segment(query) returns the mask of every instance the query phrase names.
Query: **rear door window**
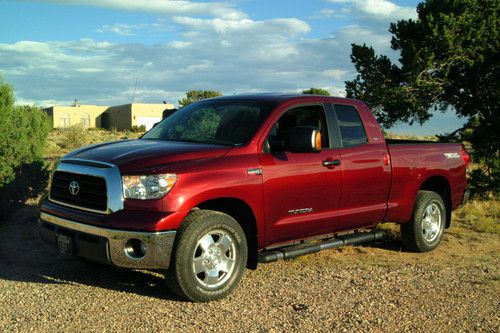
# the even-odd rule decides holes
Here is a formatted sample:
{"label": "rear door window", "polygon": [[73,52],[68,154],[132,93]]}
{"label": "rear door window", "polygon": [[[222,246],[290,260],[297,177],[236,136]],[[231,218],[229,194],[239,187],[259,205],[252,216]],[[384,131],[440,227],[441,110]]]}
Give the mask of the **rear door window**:
{"label": "rear door window", "polygon": [[356,108],[352,106],[338,104],[334,104],[334,108],[337,119],[339,125],[341,138],[343,147],[346,148],[355,146],[366,143],[368,142],[365,130],[363,124]]}

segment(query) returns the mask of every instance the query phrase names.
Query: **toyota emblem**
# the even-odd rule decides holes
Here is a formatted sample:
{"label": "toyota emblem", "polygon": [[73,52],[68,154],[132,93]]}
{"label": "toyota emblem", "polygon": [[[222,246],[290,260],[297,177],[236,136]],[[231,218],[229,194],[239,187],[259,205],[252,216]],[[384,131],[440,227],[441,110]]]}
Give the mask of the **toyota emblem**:
{"label": "toyota emblem", "polygon": [[75,196],[79,193],[80,189],[80,186],[78,182],[76,181],[71,181],[71,183],[69,185],[69,192],[74,196]]}

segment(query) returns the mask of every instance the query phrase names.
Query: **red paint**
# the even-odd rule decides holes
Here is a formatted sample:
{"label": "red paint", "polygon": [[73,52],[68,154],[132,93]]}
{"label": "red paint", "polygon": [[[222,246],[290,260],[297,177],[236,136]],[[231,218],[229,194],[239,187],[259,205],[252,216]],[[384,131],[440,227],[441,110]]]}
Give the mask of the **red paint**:
{"label": "red paint", "polygon": [[[259,248],[282,242],[344,230],[373,226],[384,220],[405,223],[410,218],[417,192],[425,181],[432,177],[440,177],[449,184],[453,209],[460,205],[466,185],[465,170],[470,158],[461,144],[433,144],[387,145],[375,117],[361,101],[330,97],[298,95],[280,99],[280,103],[259,129],[251,141],[246,146],[229,148],[192,144],[154,144],[149,141],[147,149],[141,146],[144,142],[133,141],[119,146],[120,158],[113,161],[120,169],[123,174],[160,173],[177,173],[178,181],[171,191],[163,199],[146,201],[136,200],[126,200],[124,210],[110,215],[99,215],[62,207],[46,201],[41,206],[42,210],[80,222],[105,226],[111,228],[138,230],[166,230],[177,229],[191,209],[209,200],[223,198],[237,199],[248,205],[253,213],[257,224]],[[296,105],[326,103],[354,105],[359,112],[368,137],[368,143],[356,147],[323,149],[320,153],[284,153],[280,156],[263,153],[263,145],[270,128],[285,110]],[[98,146],[102,160],[108,159],[114,148],[112,144]],[[91,149],[74,152],[70,156],[93,159],[97,156]],[[322,167],[322,160],[341,160],[340,166]],[[251,168],[262,168],[263,175],[250,175],[246,172]],[[312,212],[293,214],[288,211],[311,208]],[[461,158],[447,158],[444,153],[458,153]],[[273,97],[252,96],[253,99]]]}

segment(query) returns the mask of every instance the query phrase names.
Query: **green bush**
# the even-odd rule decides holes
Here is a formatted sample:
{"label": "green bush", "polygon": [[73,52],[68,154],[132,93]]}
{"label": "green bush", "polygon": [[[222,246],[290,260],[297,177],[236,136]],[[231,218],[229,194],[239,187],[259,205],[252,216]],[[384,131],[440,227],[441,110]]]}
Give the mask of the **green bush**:
{"label": "green bush", "polygon": [[48,174],[43,162],[43,155],[50,126],[49,118],[40,108],[32,106],[15,106],[13,89],[0,78],[0,206],[0,215],[24,203],[25,199],[36,197],[47,184]]}

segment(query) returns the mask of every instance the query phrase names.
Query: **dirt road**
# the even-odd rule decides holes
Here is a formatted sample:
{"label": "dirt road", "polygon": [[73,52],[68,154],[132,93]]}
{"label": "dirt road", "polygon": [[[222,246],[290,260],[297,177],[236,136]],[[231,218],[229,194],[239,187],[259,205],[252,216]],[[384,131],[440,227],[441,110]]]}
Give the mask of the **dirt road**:
{"label": "dirt road", "polygon": [[163,331],[238,332],[242,331],[263,332],[297,331],[306,332],[350,332],[354,331],[393,332],[470,332],[475,331],[500,332],[500,236],[491,234],[482,234],[453,228],[448,231],[440,247],[432,253],[415,254],[402,251],[397,240],[366,247],[350,247],[339,250],[331,250],[289,261],[262,265],[255,271],[247,271],[237,292],[227,299],[207,304],[197,304],[180,301],[166,290],[161,274],[155,272],[122,270],[109,267],[95,267],[57,253],[39,240],[36,231],[36,208],[28,207],[16,213],[10,222],[0,222],[0,332],[114,332]]}

